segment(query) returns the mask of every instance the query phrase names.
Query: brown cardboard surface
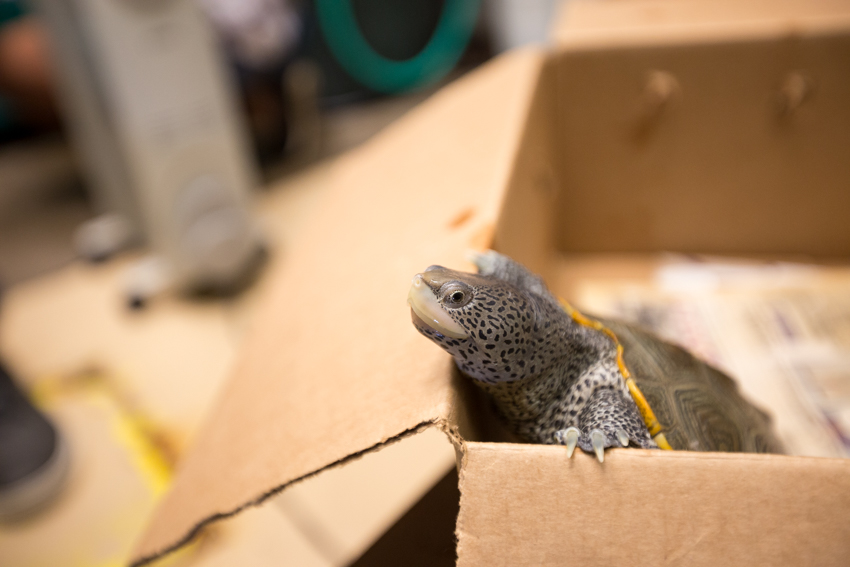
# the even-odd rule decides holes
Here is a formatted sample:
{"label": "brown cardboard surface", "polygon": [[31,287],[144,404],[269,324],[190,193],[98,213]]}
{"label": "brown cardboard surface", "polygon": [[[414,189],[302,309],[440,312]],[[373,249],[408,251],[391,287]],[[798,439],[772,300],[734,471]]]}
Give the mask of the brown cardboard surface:
{"label": "brown cardboard surface", "polygon": [[184,541],[204,522],[236,512],[288,483],[436,421],[447,422],[457,410],[459,390],[452,386],[451,362],[422,340],[411,326],[404,296],[411,275],[434,261],[463,266],[463,252],[492,229],[503,183],[514,154],[543,54],[527,50],[499,60],[441,92],[367,146],[342,160],[325,205],[278,277],[278,284],[267,299],[266,316],[256,325],[229,384],[197,442],[184,461],[172,488],[137,551],[136,558],[152,557]]}
{"label": "brown cardboard surface", "polygon": [[[139,562],[182,544],[204,524],[258,502],[291,483],[428,426],[441,426],[460,447],[462,496],[458,533],[461,564],[668,562],[685,564],[807,562],[835,564],[849,552],[847,527],[840,521],[850,510],[847,461],[785,457],[615,451],[602,467],[582,454],[569,463],[557,448],[462,442],[479,438],[465,430],[467,391],[447,357],[413,331],[403,297],[411,275],[434,263],[468,269],[462,257],[465,248],[492,244],[548,276],[559,293],[569,285],[559,279],[560,254],[572,252],[682,250],[699,252],[850,254],[850,239],[843,216],[848,207],[850,125],[849,34],[818,23],[791,37],[763,5],[751,38],[727,34],[723,22],[673,50],[670,36],[655,44],[630,32],[611,42],[563,42],[550,56],[530,50],[501,58],[442,92],[359,151],[341,159],[320,216],[276,278],[233,377],[138,548]],[[816,94],[778,124],[774,105],[777,85],[800,64],[816,78]],[[645,73],[668,69],[679,84],[659,115],[645,118]]]}
{"label": "brown cardboard surface", "polygon": [[[685,252],[850,254],[850,236],[843,213],[850,209],[850,132],[845,128],[850,121],[850,75],[835,70],[850,68],[850,34],[817,36],[800,43],[785,37],[719,45],[706,44],[583,51],[565,50],[559,57],[560,158],[564,174],[559,201],[560,217],[572,221],[559,224],[558,244],[562,250],[582,252],[672,250]],[[785,74],[799,69],[815,82],[817,91],[791,116],[779,115],[774,98]],[[648,74],[656,69],[673,75],[680,91],[654,118],[647,118],[641,105]]]}
{"label": "brown cardboard surface", "polygon": [[336,567],[311,545],[291,519],[274,507],[258,507],[218,525],[204,534],[195,545],[186,548],[186,553],[178,553],[153,563],[151,567],[201,567],[266,566],[273,567],[289,565],[308,567]]}
{"label": "brown cardboard surface", "polygon": [[643,44],[678,44],[708,41],[714,43],[724,41],[770,37],[783,34],[800,35],[846,29],[850,15],[850,8],[844,0],[812,0],[806,3],[795,0],[751,0],[744,2],[733,0],[573,0],[564,4],[552,28],[551,37],[554,43],[575,48],[588,48]]}
{"label": "brown cardboard surface", "polygon": [[461,509],[458,521],[458,565],[503,565],[522,566],[579,565],[844,565],[850,554],[850,523],[846,522],[850,504],[850,460],[826,459],[740,454],[673,452],[616,449],[607,454],[603,468],[590,456],[581,453],[569,459],[559,447],[480,443],[468,443],[460,482]]}
{"label": "brown cardboard surface", "polygon": [[[555,35],[558,46],[558,156],[563,175],[559,201],[561,223],[557,240],[561,249],[574,252],[677,250],[682,252],[767,253],[850,254],[850,236],[842,212],[850,209],[850,193],[846,189],[850,173],[850,75],[838,70],[850,68],[850,4],[827,1],[805,2],[672,2],[639,0],[631,2],[571,2]],[[780,88],[792,72],[806,78],[811,88],[800,106],[788,114],[780,111]],[[648,89],[651,73],[663,72],[675,82],[674,91],[665,105],[653,107]],[[668,34],[673,28],[682,32],[669,41]]]}
{"label": "brown cardboard surface", "polygon": [[[230,361],[253,313],[262,311],[261,290],[274,282],[264,277],[236,300],[199,303],[168,296],[159,297],[141,312],[127,310],[120,292],[123,273],[130,257],[94,266],[78,263],[6,290],[0,310],[0,353],[49,412],[62,401],[60,428],[70,441],[74,470],[88,471],[96,460],[97,479],[75,475],[57,507],[20,526],[0,526],[0,565],[87,565],[104,563],[103,553],[113,554],[111,564],[125,564],[170,477],[168,465],[178,459],[188,437],[197,430],[210,397],[229,373]],[[349,465],[333,469],[289,489],[272,505],[254,508],[204,530],[194,544],[154,564],[171,567],[219,565],[344,565],[361,553],[449,468],[455,465],[455,452],[442,432],[435,428]],[[266,237],[276,252],[270,261],[285,261],[325,189],[328,165],[321,164],[287,178],[260,196],[258,210]],[[102,412],[87,401],[93,393],[122,419],[73,419]],[[135,479],[146,479],[155,471],[156,491],[146,499],[139,498]],[[128,450],[133,466],[113,467],[113,458],[124,458]],[[117,529],[101,529],[117,517]],[[151,469],[151,463],[166,464],[164,469]],[[52,540],[47,547],[32,542]]]}
{"label": "brown cardboard surface", "polygon": [[443,433],[437,428],[430,428],[352,463],[333,468],[292,486],[275,497],[272,502],[306,534],[314,545],[335,566],[347,565],[360,556],[415,504],[449,470],[455,468],[455,452]]}

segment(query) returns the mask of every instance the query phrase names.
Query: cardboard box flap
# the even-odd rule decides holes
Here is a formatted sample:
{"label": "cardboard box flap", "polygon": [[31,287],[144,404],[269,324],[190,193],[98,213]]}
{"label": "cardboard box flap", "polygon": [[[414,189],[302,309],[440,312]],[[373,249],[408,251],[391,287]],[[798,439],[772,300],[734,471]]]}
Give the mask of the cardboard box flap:
{"label": "cardboard box flap", "polygon": [[463,388],[454,388],[451,358],[419,336],[411,324],[405,296],[411,276],[436,262],[468,270],[464,255],[468,248],[489,246],[502,195],[545,55],[531,49],[500,58],[444,89],[363,148],[340,160],[330,194],[299,249],[292,251],[280,273],[271,275],[277,282],[241,354],[240,363],[196,443],[182,463],[171,490],[158,509],[133,558],[137,565],[186,543],[203,525],[258,503],[289,484],[427,426],[438,425],[453,433],[461,420]]}
{"label": "cardboard box flap", "polygon": [[[785,565],[842,564],[850,552],[850,527],[846,515],[850,505],[850,460],[776,456],[771,455],[624,450],[607,452],[603,468],[590,455],[578,454],[571,459],[557,446],[468,443],[460,480],[461,504],[457,526],[459,567],[482,564],[484,559],[498,557],[501,565],[523,566],[588,565]],[[533,541],[534,545],[516,545]]]}
{"label": "cardboard box flap", "polygon": [[[850,235],[845,218],[850,205],[847,181],[850,177],[850,76],[842,70],[850,68],[850,3],[814,2],[740,3],[692,1],[666,2],[640,0],[632,2],[576,2],[554,55],[557,78],[558,149],[552,160],[560,165],[560,190],[555,207],[560,220],[554,238],[560,251],[584,253],[666,251],[698,253],[829,256],[846,257],[850,252]],[[630,27],[613,15],[623,13],[645,15],[645,25]],[[719,25],[707,25],[700,19],[703,10],[725,16]],[[675,20],[678,29],[693,31],[671,41],[664,33]],[[745,24],[740,38],[729,34]]]}
{"label": "cardboard box flap", "polygon": [[[551,53],[528,51],[505,55],[444,90],[366,146],[340,161],[326,204],[279,274],[233,377],[135,553],[138,564],[185,543],[202,525],[261,501],[295,481],[429,426],[439,426],[458,443],[471,400],[449,357],[415,333],[403,298],[412,275],[434,262],[466,270],[465,249],[492,245],[549,277],[560,253],[678,250],[705,252],[846,254],[847,167],[847,80],[838,70],[849,56],[847,36],[818,25],[798,37],[772,23],[751,41],[732,41],[715,27],[681,49],[671,49],[675,33],[656,46],[623,32],[620,44],[562,43]],[[458,536],[460,563],[561,564],[574,557],[590,564],[619,559],[647,563],[731,560],[736,552],[759,564],[841,557],[850,538],[839,516],[848,509],[848,462],[773,456],[689,454],[613,450],[604,467],[580,453],[570,462],[559,448],[524,445],[465,443]],[[818,85],[817,95],[789,117],[776,113],[776,90],[799,63]],[[645,73],[668,68],[688,97],[671,98],[671,106],[645,119]],[[710,106],[719,90],[727,107],[725,114]],[[633,530],[634,517],[647,519]],[[690,522],[695,513],[708,521]]]}
{"label": "cardboard box flap", "polygon": [[845,30],[850,22],[850,7],[845,0],[751,0],[744,2],[733,0],[639,0],[617,1],[574,0],[565,4],[552,28],[551,37],[554,44],[574,48],[590,48],[642,44],[683,44],[707,41],[716,42],[784,35],[802,37],[811,34]]}

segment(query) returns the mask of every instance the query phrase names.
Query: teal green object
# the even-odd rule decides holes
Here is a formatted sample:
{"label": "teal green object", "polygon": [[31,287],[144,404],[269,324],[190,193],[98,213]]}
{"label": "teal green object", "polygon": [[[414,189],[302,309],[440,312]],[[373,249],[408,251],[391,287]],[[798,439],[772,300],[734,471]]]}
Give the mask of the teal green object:
{"label": "teal green object", "polygon": [[481,0],[445,0],[443,10],[434,32],[427,44],[418,54],[404,61],[392,60],[377,53],[368,43],[358,26],[352,6],[352,0],[316,0],[316,11],[323,34],[333,54],[345,70],[364,85],[380,92],[393,93],[416,89],[438,81],[453,68],[464,51],[474,28]]}
{"label": "teal green object", "polygon": [[[0,28],[7,23],[15,20],[27,13],[21,2],[5,0],[0,0]],[[14,126],[15,122],[15,112],[12,103],[4,97],[0,96],[0,133]]]}
{"label": "teal green object", "polygon": [[0,0],[0,25],[7,23],[27,14],[26,8],[22,2],[11,0]]}

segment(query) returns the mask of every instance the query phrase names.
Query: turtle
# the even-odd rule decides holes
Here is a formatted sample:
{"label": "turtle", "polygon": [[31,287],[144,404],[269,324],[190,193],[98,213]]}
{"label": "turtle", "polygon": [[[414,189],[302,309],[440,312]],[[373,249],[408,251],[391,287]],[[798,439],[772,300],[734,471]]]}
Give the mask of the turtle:
{"label": "turtle", "polygon": [[450,353],[459,369],[488,395],[505,426],[524,442],[565,445],[570,458],[576,446],[604,461],[604,449],[615,447],[679,450],[780,453],[784,450],[773,429],[770,416],[744,398],[732,378],[686,351],[632,324],[586,316],[550,293],[542,278],[505,255],[492,251],[472,255],[478,274],[462,272],[435,265],[414,276],[407,298],[416,330]]}

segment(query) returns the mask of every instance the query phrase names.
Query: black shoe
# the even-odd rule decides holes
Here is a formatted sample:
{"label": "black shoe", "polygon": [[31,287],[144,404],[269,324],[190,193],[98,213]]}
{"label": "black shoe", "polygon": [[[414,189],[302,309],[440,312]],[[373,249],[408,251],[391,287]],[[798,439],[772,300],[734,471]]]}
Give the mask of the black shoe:
{"label": "black shoe", "polygon": [[55,428],[28,400],[15,385],[6,370],[0,364],[0,521],[11,521],[19,519],[39,509],[58,494],[64,483],[69,467],[68,449]]}

